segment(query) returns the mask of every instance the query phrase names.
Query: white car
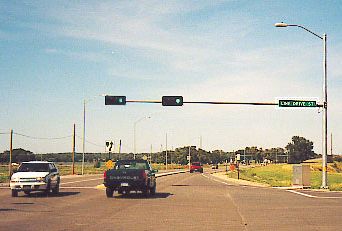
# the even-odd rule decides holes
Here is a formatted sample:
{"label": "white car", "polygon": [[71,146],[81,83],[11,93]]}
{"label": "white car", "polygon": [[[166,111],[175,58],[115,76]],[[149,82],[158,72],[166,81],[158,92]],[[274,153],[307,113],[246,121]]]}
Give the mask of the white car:
{"label": "white car", "polygon": [[18,197],[18,192],[22,191],[28,195],[33,191],[42,191],[48,194],[51,190],[55,194],[59,194],[60,177],[59,172],[56,166],[53,162],[41,161],[32,161],[28,162],[23,162],[19,167],[17,171],[11,177],[10,186],[12,193],[12,197]]}

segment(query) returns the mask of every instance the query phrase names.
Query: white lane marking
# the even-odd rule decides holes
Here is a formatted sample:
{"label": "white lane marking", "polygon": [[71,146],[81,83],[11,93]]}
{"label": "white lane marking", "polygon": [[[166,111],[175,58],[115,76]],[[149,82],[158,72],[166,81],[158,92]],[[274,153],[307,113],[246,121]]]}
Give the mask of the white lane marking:
{"label": "white lane marking", "polygon": [[224,184],[232,186],[233,185],[226,182],[220,181],[205,175],[203,172],[201,175],[211,180]]}
{"label": "white lane marking", "polygon": [[311,198],[326,199],[342,199],[342,197],[321,197],[308,194],[292,190],[286,190],[286,191],[297,194],[303,196]]}
{"label": "white lane marking", "polygon": [[315,196],[303,193],[291,190],[286,190],[286,191],[300,195],[311,198],[317,198],[317,196]]}
{"label": "white lane marking", "polygon": [[104,179],[102,178],[97,178],[95,179],[89,179],[76,181],[70,182],[61,183],[61,185],[71,184],[75,183],[84,182],[98,180]]}

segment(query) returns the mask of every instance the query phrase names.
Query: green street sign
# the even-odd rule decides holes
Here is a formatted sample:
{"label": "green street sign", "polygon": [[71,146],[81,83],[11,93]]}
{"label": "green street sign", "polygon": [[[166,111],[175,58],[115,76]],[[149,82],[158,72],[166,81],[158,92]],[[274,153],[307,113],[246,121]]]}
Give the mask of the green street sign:
{"label": "green street sign", "polygon": [[298,100],[279,100],[279,104],[278,102],[279,107],[317,107],[317,102],[315,101]]}

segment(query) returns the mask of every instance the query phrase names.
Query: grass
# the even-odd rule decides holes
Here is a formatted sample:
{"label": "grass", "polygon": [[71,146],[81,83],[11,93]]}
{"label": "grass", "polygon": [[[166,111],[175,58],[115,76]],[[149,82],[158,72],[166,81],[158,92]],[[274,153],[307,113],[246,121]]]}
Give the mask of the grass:
{"label": "grass", "polygon": [[8,165],[0,165],[0,183],[4,182],[8,182],[8,177],[9,179],[8,174]]}
{"label": "grass", "polygon": [[[293,165],[289,164],[277,164],[277,165],[242,167],[240,170],[240,179],[261,183],[267,184],[271,186],[277,187],[292,186],[292,171]],[[328,182],[330,190],[337,191],[342,191],[342,163],[335,162],[328,165]],[[322,171],[321,173],[322,166],[316,163],[312,163],[314,164],[310,164],[311,172],[311,187],[316,189],[320,188],[321,184]],[[228,177],[237,178],[237,172],[236,170],[232,172],[228,172]]]}

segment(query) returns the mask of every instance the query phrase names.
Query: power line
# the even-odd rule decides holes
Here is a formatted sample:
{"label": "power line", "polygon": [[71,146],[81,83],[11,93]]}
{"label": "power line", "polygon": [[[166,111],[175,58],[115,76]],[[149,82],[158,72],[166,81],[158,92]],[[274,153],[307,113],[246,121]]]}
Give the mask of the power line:
{"label": "power line", "polygon": [[[104,145],[100,145],[95,143],[88,140],[85,140],[85,142],[91,144],[95,146],[102,147],[103,149]],[[81,140],[82,140],[82,137],[78,136],[77,134],[76,136],[77,138]]]}
{"label": "power line", "polygon": [[13,134],[24,137],[32,139],[47,140],[55,140],[64,139],[72,137],[72,135],[60,137],[36,137],[32,136],[19,133],[13,132]]}

